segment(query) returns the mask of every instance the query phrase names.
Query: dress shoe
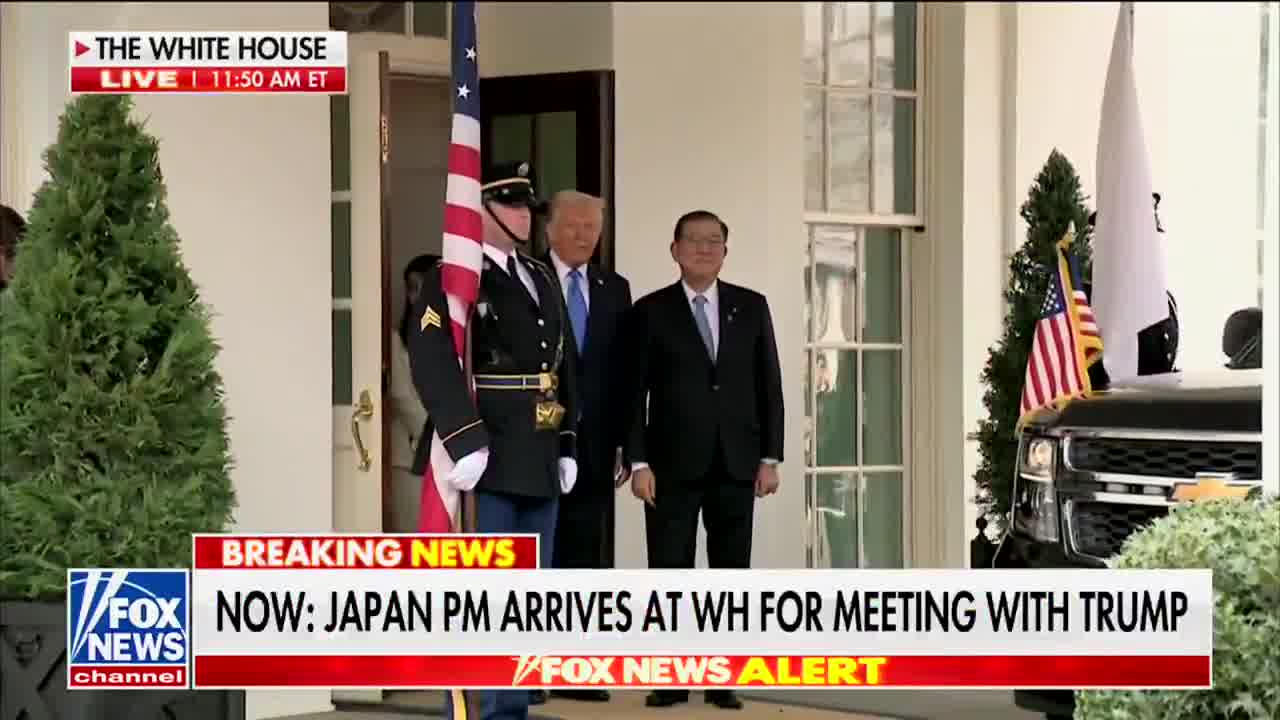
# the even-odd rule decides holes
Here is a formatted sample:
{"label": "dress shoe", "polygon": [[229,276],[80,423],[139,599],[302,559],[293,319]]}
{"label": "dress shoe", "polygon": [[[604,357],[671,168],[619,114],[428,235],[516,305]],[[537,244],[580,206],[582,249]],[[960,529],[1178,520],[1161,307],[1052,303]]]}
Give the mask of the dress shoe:
{"label": "dress shoe", "polygon": [[707,690],[704,695],[704,699],[707,704],[712,704],[719,708],[734,710],[742,709],[743,703],[733,690]]}
{"label": "dress shoe", "polygon": [[531,690],[529,696],[529,705],[541,705],[547,702],[547,692],[544,690]]}
{"label": "dress shoe", "polygon": [[645,703],[647,707],[668,707],[687,702],[689,697],[688,690],[653,690],[646,698]]}
{"label": "dress shoe", "polygon": [[598,689],[567,689],[565,690],[552,690],[549,694],[553,697],[591,702],[607,702],[611,699],[608,690]]}

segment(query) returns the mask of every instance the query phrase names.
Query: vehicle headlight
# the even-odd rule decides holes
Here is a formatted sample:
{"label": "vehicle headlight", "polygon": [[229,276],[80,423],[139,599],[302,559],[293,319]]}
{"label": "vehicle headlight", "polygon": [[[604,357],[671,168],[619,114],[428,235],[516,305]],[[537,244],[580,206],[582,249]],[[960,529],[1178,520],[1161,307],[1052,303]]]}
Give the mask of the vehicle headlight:
{"label": "vehicle headlight", "polygon": [[1050,438],[1040,437],[1027,437],[1020,443],[1019,476],[1027,479],[1052,483],[1053,477],[1056,441]]}
{"label": "vehicle headlight", "polygon": [[1057,542],[1059,538],[1059,521],[1054,484],[1054,473],[1058,443],[1052,438],[1029,435],[1023,435],[1019,443],[1017,476],[1014,483],[1014,523],[1018,529],[1036,539],[1045,542]]}

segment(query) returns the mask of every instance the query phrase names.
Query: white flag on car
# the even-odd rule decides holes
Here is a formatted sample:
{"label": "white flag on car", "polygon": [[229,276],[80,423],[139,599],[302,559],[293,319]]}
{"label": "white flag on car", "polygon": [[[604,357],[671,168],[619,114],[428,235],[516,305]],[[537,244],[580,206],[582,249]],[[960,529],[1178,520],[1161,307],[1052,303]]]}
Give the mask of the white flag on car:
{"label": "white flag on car", "polygon": [[1138,376],[1138,332],[1169,317],[1166,259],[1153,210],[1153,182],[1138,101],[1133,59],[1133,2],[1123,2],[1117,20],[1103,98],[1097,154],[1097,217],[1093,245],[1094,251],[1092,304],[1103,339],[1105,369],[1112,381],[1123,381]]}

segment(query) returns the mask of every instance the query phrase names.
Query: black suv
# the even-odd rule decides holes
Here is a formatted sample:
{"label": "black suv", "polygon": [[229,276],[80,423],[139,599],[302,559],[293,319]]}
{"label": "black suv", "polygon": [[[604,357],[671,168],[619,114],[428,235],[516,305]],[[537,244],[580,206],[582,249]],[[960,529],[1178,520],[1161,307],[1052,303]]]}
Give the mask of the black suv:
{"label": "black suv", "polygon": [[[1034,416],[1021,428],[1010,528],[1000,549],[999,567],[1104,567],[1132,533],[1165,514],[1176,504],[1205,497],[1244,495],[1262,486],[1262,390],[1260,309],[1235,312],[1224,330],[1223,350],[1231,359],[1225,369],[1204,374],[1172,373],[1143,377],[1071,402],[1060,410],[1046,410]],[[1056,718],[1071,718],[1074,703],[1071,691],[1016,691],[1017,705]]]}

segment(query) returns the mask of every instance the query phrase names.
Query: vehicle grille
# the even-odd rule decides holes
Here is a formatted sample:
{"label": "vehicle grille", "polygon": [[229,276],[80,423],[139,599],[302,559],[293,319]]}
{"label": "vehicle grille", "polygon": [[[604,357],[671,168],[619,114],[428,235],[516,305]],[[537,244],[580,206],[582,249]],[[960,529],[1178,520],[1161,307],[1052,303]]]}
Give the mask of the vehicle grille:
{"label": "vehicle grille", "polygon": [[1133,533],[1168,513],[1168,507],[1144,505],[1129,505],[1095,502],[1080,502],[1072,505],[1070,523],[1072,546],[1077,553],[1103,559],[1107,559],[1119,552],[1125,540]]}
{"label": "vehicle grille", "polygon": [[1191,478],[1203,472],[1233,473],[1240,479],[1261,479],[1261,442],[1190,441],[1150,440],[1099,437],[1095,438],[1073,438],[1069,446],[1068,461],[1077,470],[1170,478]]}

